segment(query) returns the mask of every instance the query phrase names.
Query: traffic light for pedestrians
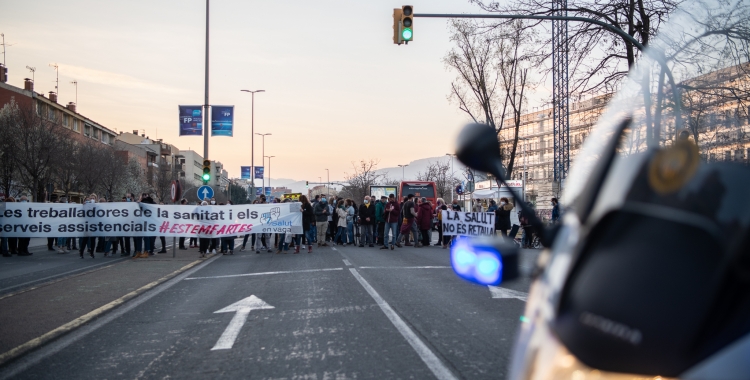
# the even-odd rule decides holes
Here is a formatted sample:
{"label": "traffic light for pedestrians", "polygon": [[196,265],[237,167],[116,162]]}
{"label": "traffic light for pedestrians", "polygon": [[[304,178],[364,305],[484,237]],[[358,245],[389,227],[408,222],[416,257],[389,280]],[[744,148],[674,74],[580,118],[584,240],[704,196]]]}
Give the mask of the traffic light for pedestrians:
{"label": "traffic light for pedestrians", "polygon": [[203,163],[203,170],[202,179],[204,182],[204,184],[209,182],[211,178],[211,161],[209,160],[204,160]]}
{"label": "traffic light for pedestrians", "polygon": [[306,188],[309,188],[309,181],[306,181]]}
{"label": "traffic light for pedestrians", "polygon": [[393,16],[393,43],[399,45],[402,43],[407,43],[413,40],[413,6],[407,5],[399,9],[394,9]]}

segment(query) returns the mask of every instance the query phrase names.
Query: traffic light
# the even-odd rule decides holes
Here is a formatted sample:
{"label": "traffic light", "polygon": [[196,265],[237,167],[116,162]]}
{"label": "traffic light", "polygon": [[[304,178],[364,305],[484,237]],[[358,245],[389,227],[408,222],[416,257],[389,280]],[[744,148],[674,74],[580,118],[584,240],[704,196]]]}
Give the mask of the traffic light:
{"label": "traffic light", "polygon": [[209,160],[204,160],[203,163],[203,170],[202,179],[204,183],[205,184],[206,184],[210,181],[211,177],[211,161]]}
{"label": "traffic light", "polygon": [[405,5],[400,9],[394,9],[393,16],[393,28],[394,34],[393,38],[394,44],[408,43],[408,42],[413,40],[413,6],[409,5]]}
{"label": "traffic light", "polygon": [[309,188],[309,181],[306,181],[306,188]]}

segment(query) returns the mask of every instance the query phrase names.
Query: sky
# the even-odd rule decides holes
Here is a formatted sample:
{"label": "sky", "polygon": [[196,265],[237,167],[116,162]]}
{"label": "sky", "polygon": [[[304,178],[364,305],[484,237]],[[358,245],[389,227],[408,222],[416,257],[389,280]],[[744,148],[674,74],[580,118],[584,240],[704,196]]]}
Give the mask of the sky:
{"label": "sky", "polygon": [[[265,155],[273,156],[271,173],[274,178],[316,179],[330,169],[331,180],[341,180],[352,171],[352,161],[376,159],[381,167],[391,167],[425,157],[443,156],[454,149],[455,136],[468,119],[446,99],[454,76],[441,61],[451,47],[446,19],[415,19],[414,40],[408,46],[392,44],[392,10],[404,4],[386,1],[321,0],[259,1],[235,0],[212,0],[210,12],[210,104],[235,106],[235,136],[210,138],[209,159],[221,161],[232,177],[239,176],[239,166],[251,164],[251,96],[240,89],[266,90],[255,96],[255,133],[273,133],[265,138]],[[192,149],[202,154],[203,137],[178,137],[178,105],[203,104],[204,87],[205,0],[140,0],[118,1],[82,0],[0,0],[0,29],[7,43],[6,61],[11,85],[23,87],[23,78],[32,76],[25,66],[35,67],[35,91],[45,93],[55,90],[55,71],[49,64],[59,64],[59,103],[76,102],[76,88],[71,82],[78,81],[78,112],[116,131],[140,130],[152,138],[159,138],[182,149]],[[481,12],[466,0],[411,1],[416,13],[477,13]],[[261,140],[255,139],[255,165],[261,166]]]}

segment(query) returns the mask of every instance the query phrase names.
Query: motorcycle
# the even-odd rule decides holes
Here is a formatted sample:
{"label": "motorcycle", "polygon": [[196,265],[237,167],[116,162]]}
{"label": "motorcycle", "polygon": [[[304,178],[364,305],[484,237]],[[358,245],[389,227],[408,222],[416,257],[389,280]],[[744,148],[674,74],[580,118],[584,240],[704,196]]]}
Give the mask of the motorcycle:
{"label": "motorcycle", "polygon": [[[460,239],[451,247],[451,262],[457,277],[484,285],[498,285],[528,274],[533,279],[510,365],[510,379],[632,379],[637,378],[750,379],[750,175],[747,156],[750,152],[750,125],[734,112],[750,112],[750,65],[748,61],[750,7],[744,2],[683,1],[631,70],[575,158],[560,201],[565,210],[560,223],[546,229],[539,220],[531,220],[545,247],[531,273],[520,272],[518,247],[493,238]],[[459,134],[456,154],[459,160],[472,169],[493,174],[500,184],[506,178],[494,128],[471,123]],[[730,120],[701,116],[696,103],[701,100],[712,115],[729,115]]]}

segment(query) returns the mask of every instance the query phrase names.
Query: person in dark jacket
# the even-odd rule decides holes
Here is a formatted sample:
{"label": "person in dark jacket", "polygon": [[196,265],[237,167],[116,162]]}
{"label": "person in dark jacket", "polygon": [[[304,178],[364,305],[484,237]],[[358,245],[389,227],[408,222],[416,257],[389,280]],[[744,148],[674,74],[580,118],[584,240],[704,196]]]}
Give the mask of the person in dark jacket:
{"label": "person in dark jacket", "polygon": [[531,223],[532,218],[533,206],[531,202],[527,202],[528,208],[530,211],[526,212],[522,210],[519,215],[519,220],[521,224],[523,231],[523,248],[532,248],[533,235],[534,229]]}
{"label": "person in dark jacket", "polygon": [[359,208],[360,240],[359,247],[364,247],[364,244],[368,244],[369,247],[374,247],[373,234],[372,228],[375,223],[375,206],[371,202],[371,196],[366,196],[363,203]]}
{"label": "person in dark jacket", "polygon": [[495,229],[500,231],[502,237],[507,237],[507,232],[511,227],[510,216],[513,205],[509,202],[508,198],[504,197],[500,199],[500,203],[499,207],[495,211]]}
{"label": "person in dark jacket", "polygon": [[422,197],[421,202],[418,207],[418,213],[416,222],[421,234],[422,242],[422,246],[430,246],[430,231],[432,223],[433,210],[431,204],[427,201],[426,197]]}
{"label": "person in dark jacket", "polygon": [[552,223],[556,223],[559,222],[560,216],[560,212],[559,208],[558,199],[556,198],[552,198],[551,201],[553,207],[552,210],[551,215],[551,219]]}
{"label": "person in dark jacket", "polygon": [[383,247],[380,249],[388,249],[388,238],[389,230],[391,233],[391,238],[390,249],[393,250],[395,245],[401,247],[398,243],[398,224],[400,220],[400,206],[394,194],[390,194],[384,209],[384,215],[385,225],[383,237]]}
{"label": "person in dark jacket", "polygon": [[328,218],[331,213],[327,203],[327,199],[324,195],[320,199],[320,201],[313,206],[313,210],[315,218],[316,231],[317,237],[317,244],[320,248],[320,246],[327,246],[326,239],[326,235],[328,227]]}
{"label": "person in dark jacket", "polygon": [[[303,230],[308,247],[308,253],[312,253],[313,231],[312,227],[314,224],[314,214],[312,205],[308,199],[306,195],[301,195],[299,200],[302,204],[301,208],[303,220]],[[296,246],[295,253],[299,253],[300,245],[299,236],[295,244]]]}

